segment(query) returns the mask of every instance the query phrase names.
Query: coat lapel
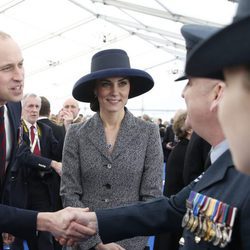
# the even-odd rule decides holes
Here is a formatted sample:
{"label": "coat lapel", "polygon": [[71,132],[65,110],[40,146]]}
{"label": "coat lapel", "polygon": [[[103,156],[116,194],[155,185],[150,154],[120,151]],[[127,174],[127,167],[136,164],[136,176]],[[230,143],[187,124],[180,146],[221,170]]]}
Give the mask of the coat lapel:
{"label": "coat lapel", "polygon": [[95,146],[99,152],[111,161],[118,157],[124,150],[138,134],[139,132],[137,128],[136,127],[136,122],[135,118],[127,109],[119,131],[118,134],[117,138],[112,154],[109,153],[106,147],[106,142],[104,130],[102,122],[100,117],[98,113],[95,114],[87,125],[87,133],[88,138]]}
{"label": "coat lapel", "polygon": [[136,125],[136,120],[134,116],[133,116],[127,109],[119,131],[114,149],[112,153],[112,158],[114,159],[118,157],[124,150],[126,148],[130,145],[132,140],[134,140],[137,135],[141,132],[138,131],[138,127]]}
{"label": "coat lapel", "polygon": [[224,177],[226,173],[229,168],[233,167],[233,164],[231,154],[229,150],[228,150],[222,154],[208,169],[204,174],[202,178],[198,182],[195,187],[195,191],[199,192],[204,189],[212,185],[217,182],[221,181]]}
{"label": "coat lapel", "polygon": [[98,151],[108,159],[111,160],[111,156],[110,156],[106,147],[106,142],[104,130],[103,126],[99,113],[96,113],[89,121],[86,125],[87,125],[87,129],[86,127],[87,132],[87,136],[89,140],[93,143]]}

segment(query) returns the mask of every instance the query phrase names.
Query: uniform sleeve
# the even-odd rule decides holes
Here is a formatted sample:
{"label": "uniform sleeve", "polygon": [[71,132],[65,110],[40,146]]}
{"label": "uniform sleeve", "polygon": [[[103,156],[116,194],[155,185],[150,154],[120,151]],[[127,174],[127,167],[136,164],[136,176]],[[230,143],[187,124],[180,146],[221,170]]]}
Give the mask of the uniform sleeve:
{"label": "uniform sleeve", "polygon": [[107,243],[137,236],[141,236],[154,235],[163,232],[180,230],[182,219],[186,211],[185,203],[195,183],[194,182],[184,188],[177,194],[168,198],[167,197],[154,199],[154,200],[139,203],[123,207],[113,208],[114,209],[97,210],[96,213],[98,222],[99,234],[103,242]]}

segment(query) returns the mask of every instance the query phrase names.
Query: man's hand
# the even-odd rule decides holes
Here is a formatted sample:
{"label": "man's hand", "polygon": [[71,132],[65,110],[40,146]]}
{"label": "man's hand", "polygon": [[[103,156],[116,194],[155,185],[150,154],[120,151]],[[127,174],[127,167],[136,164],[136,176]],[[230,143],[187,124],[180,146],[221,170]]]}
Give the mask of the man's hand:
{"label": "man's hand", "polygon": [[73,113],[67,110],[63,110],[63,122],[66,130],[68,129],[70,124],[72,124],[72,123],[74,119]]}
{"label": "man's hand", "polygon": [[[73,226],[74,228],[75,224],[76,223],[83,225],[89,228],[90,231],[92,229],[96,234],[97,230],[97,218],[95,213],[93,212],[88,212],[86,209],[86,212],[80,214],[80,215],[73,224],[72,222],[70,227]],[[71,246],[75,244],[76,242],[80,242],[70,238],[71,239],[67,239],[60,237],[62,238],[58,239],[59,243],[62,245],[66,245]],[[82,241],[83,241],[89,238],[88,236],[86,239],[79,240]]]}
{"label": "man's hand", "polygon": [[[83,241],[89,238],[95,234],[97,229],[97,224],[96,219],[95,213],[85,213],[90,210],[87,208],[73,208],[69,207],[62,210],[52,213],[38,213],[37,222],[37,230],[42,231],[48,231],[52,233],[55,238],[59,240],[60,244],[71,246],[77,242]],[[88,214],[92,214],[92,216],[87,216]]]}
{"label": "man's hand", "polygon": [[13,243],[15,239],[16,238],[12,235],[8,233],[2,233],[2,235],[3,243],[8,244],[8,245]]}
{"label": "man's hand", "polygon": [[63,163],[52,160],[51,165],[51,167],[55,170],[57,174],[61,177],[62,173],[62,164]]}
{"label": "man's hand", "polygon": [[166,148],[170,150],[171,150],[175,147],[174,146],[172,142],[168,142],[166,145]]}

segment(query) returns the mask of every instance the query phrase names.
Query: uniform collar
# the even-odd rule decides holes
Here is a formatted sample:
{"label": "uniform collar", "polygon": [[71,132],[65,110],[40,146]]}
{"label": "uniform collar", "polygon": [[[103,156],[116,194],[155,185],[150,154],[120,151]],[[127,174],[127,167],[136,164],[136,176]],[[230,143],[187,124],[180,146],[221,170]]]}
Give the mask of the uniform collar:
{"label": "uniform collar", "polygon": [[228,151],[229,147],[227,140],[224,140],[215,146],[211,148],[210,154],[210,158],[212,165],[227,149]]}

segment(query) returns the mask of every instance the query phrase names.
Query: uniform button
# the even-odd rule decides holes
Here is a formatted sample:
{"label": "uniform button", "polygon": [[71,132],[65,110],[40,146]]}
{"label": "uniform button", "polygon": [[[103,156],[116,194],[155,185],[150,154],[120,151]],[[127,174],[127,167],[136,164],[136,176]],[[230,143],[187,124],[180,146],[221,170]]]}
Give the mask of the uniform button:
{"label": "uniform button", "polygon": [[112,168],[112,165],[111,164],[107,164],[107,168],[110,169]]}
{"label": "uniform button", "polygon": [[108,203],[109,201],[109,199],[104,199],[104,202]]}
{"label": "uniform button", "polygon": [[111,185],[108,183],[104,185],[107,189],[111,189]]}

